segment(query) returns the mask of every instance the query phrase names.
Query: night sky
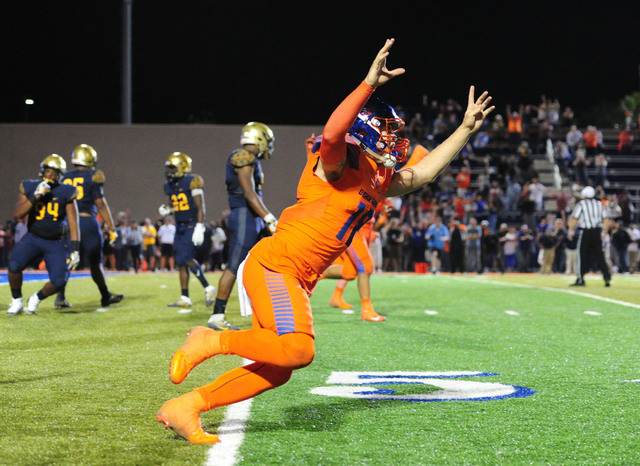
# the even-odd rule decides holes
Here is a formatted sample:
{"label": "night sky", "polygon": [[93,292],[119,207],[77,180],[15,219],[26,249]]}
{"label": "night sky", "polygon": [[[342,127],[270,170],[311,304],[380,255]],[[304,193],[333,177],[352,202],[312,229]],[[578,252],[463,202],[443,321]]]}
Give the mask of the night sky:
{"label": "night sky", "polygon": [[[133,123],[188,123],[195,120],[221,124],[237,124],[256,119],[271,124],[323,124],[338,102],[363,79],[374,56],[387,37],[396,37],[388,67],[405,67],[408,73],[377,91],[384,100],[409,109],[420,104],[422,93],[441,102],[450,97],[464,103],[469,84],[490,91],[500,113],[506,105],[537,104],[543,94],[575,109],[578,115],[606,100],[618,99],[640,89],[640,2],[636,0],[583,1],[485,2],[452,1],[388,2],[385,8],[371,2],[293,2],[133,0]],[[0,122],[29,122],[74,123],[119,123],[121,119],[121,82],[122,2],[118,0],[51,1],[25,0],[5,4],[0,19],[2,35],[2,85],[0,89]],[[24,97],[36,100],[25,116]]]}

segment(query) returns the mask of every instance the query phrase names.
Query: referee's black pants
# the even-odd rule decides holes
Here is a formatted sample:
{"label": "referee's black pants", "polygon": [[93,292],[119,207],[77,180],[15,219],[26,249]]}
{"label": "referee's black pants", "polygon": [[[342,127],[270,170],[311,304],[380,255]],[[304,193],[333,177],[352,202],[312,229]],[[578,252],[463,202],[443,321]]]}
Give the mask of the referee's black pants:
{"label": "referee's black pants", "polygon": [[579,258],[577,282],[584,282],[584,277],[588,270],[591,263],[591,257],[593,255],[606,283],[610,282],[611,278],[611,274],[605,260],[602,244],[602,228],[589,228],[580,230],[580,235],[578,241]]}

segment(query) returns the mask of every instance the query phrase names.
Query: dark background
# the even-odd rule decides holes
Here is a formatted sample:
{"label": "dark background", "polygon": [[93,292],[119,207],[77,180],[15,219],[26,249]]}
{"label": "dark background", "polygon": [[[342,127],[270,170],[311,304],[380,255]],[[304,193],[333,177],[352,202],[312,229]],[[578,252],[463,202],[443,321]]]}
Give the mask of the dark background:
{"label": "dark background", "polygon": [[[491,92],[501,114],[506,105],[538,104],[543,94],[575,109],[578,119],[605,101],[616,101],[640,88],[640,3],[636,0],[507,2],[503,1],[341,2],[294,2],[133,0],[133,123],[193,123],[240,124],[252,119],[272,124],[322,124],[339,101],[364,78],[371,61],[388,36],[396,38],[388,66],[407,68],[407,74],[379,90],[380,96],[392,104],[412,108],[420,103],[423,92],[440,101],[452,97],[464,104],[469,84]],[[118,0],[51,1],[23,0],[3,3],[0,24],[3,40],[1,59],[0,122],[115,123],[121,122],[121,86],[122,2]],[[25,115],[24,97],[36,100]]]}

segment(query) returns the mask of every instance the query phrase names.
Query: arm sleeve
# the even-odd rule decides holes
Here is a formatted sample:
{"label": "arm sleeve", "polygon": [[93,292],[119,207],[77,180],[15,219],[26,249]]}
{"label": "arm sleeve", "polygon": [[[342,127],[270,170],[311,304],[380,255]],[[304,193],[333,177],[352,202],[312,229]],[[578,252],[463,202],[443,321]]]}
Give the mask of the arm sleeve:
{"label": "arm sleeve", "polygon": [[324,163],[331,164],[335,164],[341,161],[346,155],[346,145],[345,136],[352,125],[359,112],[360,112],[375,89],[367,84],[363,81],[333,112],[324,128],[323,133],[321,151],[320,157]]}

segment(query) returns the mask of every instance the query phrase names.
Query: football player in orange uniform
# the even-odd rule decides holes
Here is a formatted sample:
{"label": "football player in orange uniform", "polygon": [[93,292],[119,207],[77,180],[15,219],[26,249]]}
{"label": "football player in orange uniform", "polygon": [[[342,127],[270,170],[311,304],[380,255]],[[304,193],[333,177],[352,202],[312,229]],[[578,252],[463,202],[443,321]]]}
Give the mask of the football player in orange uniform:
{"label": "football player in orange uniform", "polygon": [[353,307],[343,299],[343,292],[348,282],[357,278],[358,291],[361,299],[361,319],[366,321],[379,322],[385,321],[387,319],[375,311],[371,301],[370,288],[370,276],[374,270],[374,263],[370,248],[371,238],[374,231],[379,231],[386,221],[387,215],[384,210],[391,202],[384,198],[378,205],[373,218],[364,225],[356,234],[350,246],[325,272],[324,277],[339,279],[329,303],[330,306],[342,309],[349,309]]}
{"label": "football player in orange uniform", "polygon": [[371,217],[377,206],[386,196],[397,196],[413,191],[434,180],[478,129],[494,107],[488,107],[491,100],[486,91],[475,99],[473,85],[469,91],[468,106],[460,126],[452,135],[420,162],[409,168],[394,171],[395,164],[406,156],[408,141],[395,135],[403,124],[390,107],[369,100],[376,88],[405,72],[402,68],[388,69],[385,63],[394,40],[389,38],[377,54],[364,81],[337,107],[325,125],[322,137],[316,141],[299,181],[297,203],[283,211],[274,235],[263,239],[254,246],[238,271],[242,314],[253,313],[253,329],[236,331],[216,331],[206,327],[193,327],[184,344],[173,355],[170,366],[170,380],[180,384],[193,368],[208,358],[220,354],[234,354],[255,362],[227,372],[211,383],[165,403],[156,416],[159,421],[193,443],[217,443],[218,437],[203,430],[199,413],[242,401],[286,383],[294,371],[310,364],[315,356],[313,321],[309,297],[322,273],[347,249],[356,233]]}
{"label": "football player in orange uniform", "polygon": [[[385,198],[377,207],[373,218],[363,226],[356,235],[351,245],[325,272],[324,278],[337,278],[338,281],[329,302],[329,306],[344,309],[352,309],[351,305],[344,300],[343,295],[347,283],[357,277],[358,290],[361,298],[361,319],[366,321],[381,322],[387,319],[383,316],[378,314],[371,303],[370,288],[370,277],[374,269],[374,263],[370,248],[373,235],[381,229],[388,219],[388,214],[391,209],[391,202]],[[411,167],[428,155],[428,150],[421,145],[416,145],[404,167]],[[308,140],[307,142],[308,155],[311,148]]]}

